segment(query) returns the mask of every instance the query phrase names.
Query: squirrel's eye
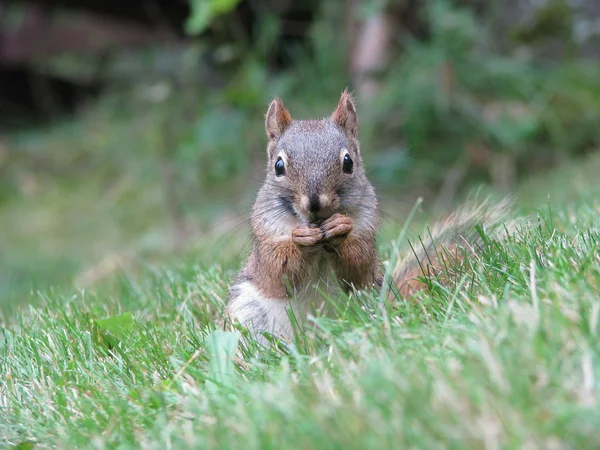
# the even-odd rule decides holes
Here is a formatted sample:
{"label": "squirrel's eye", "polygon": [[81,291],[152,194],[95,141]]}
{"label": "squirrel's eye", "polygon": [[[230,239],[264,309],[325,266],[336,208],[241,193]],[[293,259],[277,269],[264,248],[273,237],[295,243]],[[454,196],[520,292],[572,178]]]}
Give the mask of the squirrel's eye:
{"label": "squirrel's eye", "polygon": [[350,154],[346,154],[343,159],[343,172],[347,174],[349,174],[353,172],[353,162],[349,155]]}
{"label": "squirrel's eye", "polygon": [[278,157],[275,163],[275,173],[277,177],[283,176],[285,173],[285,165],[283,160],[280,155],[280,157]]}

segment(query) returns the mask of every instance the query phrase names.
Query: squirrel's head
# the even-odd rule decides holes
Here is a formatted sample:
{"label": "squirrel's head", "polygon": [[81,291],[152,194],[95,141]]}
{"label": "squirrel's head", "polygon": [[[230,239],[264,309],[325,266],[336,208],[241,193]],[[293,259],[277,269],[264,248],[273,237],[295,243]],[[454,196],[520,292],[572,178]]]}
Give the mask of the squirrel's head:
{"label": "squirrel's head", "polygon": [[342,94],[337,107],[330,117],[319,120],[293,120],[280,99],[273,99],[267,111],[265,125],[268,142],[267,148],[268,160],[266,182],[271,194],[275,190],[280,201],[291,213],[308,222],[313,222],[328,218],[336,212],[350,212],[360,202],[363,194],[369,197],[372,189],[365,176],[357,136],[358,119],[353,99],[346,89]]}

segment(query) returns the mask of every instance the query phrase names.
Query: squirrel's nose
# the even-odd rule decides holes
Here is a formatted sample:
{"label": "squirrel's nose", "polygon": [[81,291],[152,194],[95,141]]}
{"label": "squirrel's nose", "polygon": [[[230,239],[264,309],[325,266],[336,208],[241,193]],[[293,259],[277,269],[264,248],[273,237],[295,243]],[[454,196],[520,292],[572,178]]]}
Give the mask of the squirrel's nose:
{"label": "squirrel's nose", "polygon": [[320,211],[321,207],[321,203],[319,197],[320,196],[314,195],[309,198],[309,204],[308,211],[312,213],[316,213]]}

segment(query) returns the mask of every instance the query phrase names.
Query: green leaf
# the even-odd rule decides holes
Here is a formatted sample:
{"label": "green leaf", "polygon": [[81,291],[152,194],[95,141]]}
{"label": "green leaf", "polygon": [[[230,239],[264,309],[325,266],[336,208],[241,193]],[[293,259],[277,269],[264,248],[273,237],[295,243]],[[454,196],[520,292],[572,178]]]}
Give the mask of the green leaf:
{"label": "green leaf", "polygon": [[186,32],[191,35],[197,35],[204,31],[211,23],[214,19],[221,15],[228,13],[236,7],[240,0],[190,0],[190,14],[185,24]]}
{"label": "green leaf", "polygon": [[98,343],[103,344],[110,348],[114,347],[128,335],[129,335],[135,324],[135,320],[133,316],[130,312],[126,312],[120,315],[111,317],[104,319],[93,320],[94,336]]}
{"label": "green leaf", "polygon": [[240,332],[232,332],[216,331],[207,336],[205,343],[209,359],[209,377],[211,381],[207,381],[207,386],[210,391],[214,392],[221,387],[229,388],[233,386],[235,379],[235,369],[233,361],[236,351],[240,336]]}

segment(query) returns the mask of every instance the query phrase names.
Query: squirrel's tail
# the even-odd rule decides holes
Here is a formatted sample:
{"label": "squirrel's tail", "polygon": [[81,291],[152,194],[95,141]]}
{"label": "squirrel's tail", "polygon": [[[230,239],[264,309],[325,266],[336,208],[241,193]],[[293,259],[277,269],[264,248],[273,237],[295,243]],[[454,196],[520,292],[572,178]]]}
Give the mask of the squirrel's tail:
{"label": "squirrel's tail", "polygon": [[409,296],[428,287],[419,277],[427,277],[439,275],[446,279],[451,278],[453,274],[445,272],[461,262],[466,255],[475,253],[484,243],[478,227],[485,231],[485,236],[493,238],[502,238],[507,232],[514,228],[515,222],[508,221],[508,214],[513,203],[511,199],[507,198],[499,202],[493,202],[489,200],[478,203],[468,203],[445,218],[436,223],[431,229],[427,229],[422,237],[416,242],[411,243],[411,249],[406,256],[400,257],[392,273],[393,282],[401,296]]}

